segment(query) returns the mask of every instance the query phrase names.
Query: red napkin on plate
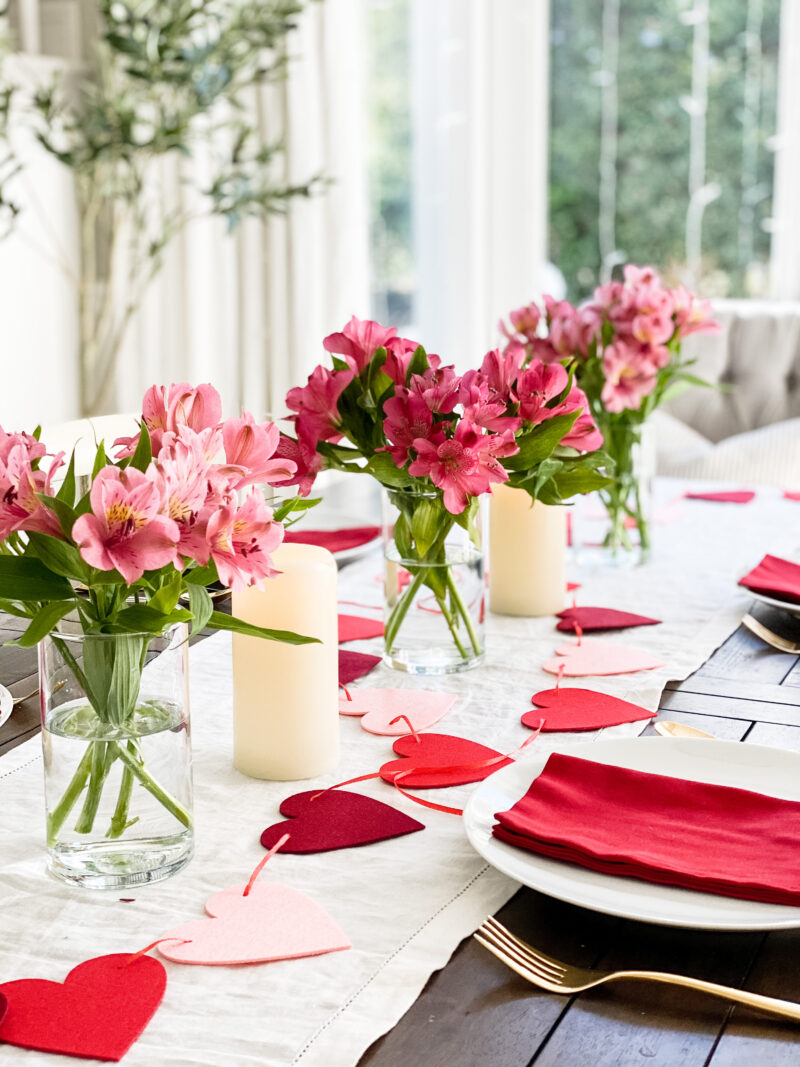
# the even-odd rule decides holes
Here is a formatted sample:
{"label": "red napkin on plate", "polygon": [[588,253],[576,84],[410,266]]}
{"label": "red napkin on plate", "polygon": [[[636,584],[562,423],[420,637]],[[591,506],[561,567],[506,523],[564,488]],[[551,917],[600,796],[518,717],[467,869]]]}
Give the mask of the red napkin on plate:
{"label": "red napkin on plate", "polygon": [[744,504],[749,502],[757,495],[752,491],[719,491],[717,492],[687,492],[685,495],[687,499],[707,501],[723,503],[733,503]]}
{"label": "red napkin on plate", "polygon": [[768,596],[793,602],[800,602],[800,565],[767,554],[756,567],[740,579],[738,584],[756,592],[762,593]]}
{"label": "red napkin on plate", "polygon": [[375,539],[380,533],[380,526],[367,526],[333,530],[315,530],[311,529],[297,530],[286,530],[284,538],[285,543],[298,543],[314,545],[326,548],[331,552],[335,552],[353,548],[366,544]]}
{"label": "red napkin on plate", "polygon": [[606,873],[739,898],[796,906],[800,905],[800,802],[788,801],[737,788],[695,782],[616,767],[555,752],[525,794],[509,811],[497,813],[493,834],[501,840],[536,853]]}

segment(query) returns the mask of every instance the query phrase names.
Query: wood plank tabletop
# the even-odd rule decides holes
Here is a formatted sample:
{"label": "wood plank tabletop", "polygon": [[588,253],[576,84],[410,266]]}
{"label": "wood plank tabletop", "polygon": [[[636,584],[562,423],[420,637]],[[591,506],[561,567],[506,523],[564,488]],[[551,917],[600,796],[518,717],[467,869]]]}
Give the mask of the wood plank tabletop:
{"label": "wood plank tabletop", "polygon": [[[528,985],[474,941],[467,937],[444,968],[433,975],[418,999],[396,1026],[365,1053],[358,1067],[584,1067],[634,1067],[798,1067],[800,1063],[800,1026],[674,986],[630,981],[567,998],[550,994]],[[800,1002],[800,930],[733,934],[686,930],[627,921],[579,908],[522,888],[497,915],[515,933],[552,956],[580,966],[669,970]],[[800,750],[800,673],[798,657],[771,650],[741,626],[694,675],[682,682],[669,684],[662,697],[660,717],[687,722],[723,739]],[[0,651],[3,684],[22,700],[0,733],[0,756],[38,731],[39,717],[35,652],[7,646]],[[800,641],[800,620],[759,605],[750,610],[769,627],[789,638]],[[19,631],[18,620],[1,616],[0,640],[7,641]]]}

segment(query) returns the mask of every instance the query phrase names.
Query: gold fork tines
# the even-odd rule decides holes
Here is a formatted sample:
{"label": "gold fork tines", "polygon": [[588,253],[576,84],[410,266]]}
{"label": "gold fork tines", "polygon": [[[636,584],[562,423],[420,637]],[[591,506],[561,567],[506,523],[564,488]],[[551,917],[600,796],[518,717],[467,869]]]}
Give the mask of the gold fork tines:
{"label": "gold fork tines", "polygon": [[780,651],[793,654],[800,653],[800,644],[785,638],[775,633],[750,614],[746,614],[742,619],[742,624],[755,635],[772,647]]}
{"label": "gold fork tines", "polygon": [[622,979],[638,979],[676,985],[707,993],[769,1013],[800,1022],[800,1004],[764,996],[702,980],[664,972],[624,970],[612,972],[578,967],[563,963],[541,952],[509,931],[495,919],[490,916],[474,934],[475,939],[515,972],[533,984],[550,992],[568,995],[579,993],[604,983]]}

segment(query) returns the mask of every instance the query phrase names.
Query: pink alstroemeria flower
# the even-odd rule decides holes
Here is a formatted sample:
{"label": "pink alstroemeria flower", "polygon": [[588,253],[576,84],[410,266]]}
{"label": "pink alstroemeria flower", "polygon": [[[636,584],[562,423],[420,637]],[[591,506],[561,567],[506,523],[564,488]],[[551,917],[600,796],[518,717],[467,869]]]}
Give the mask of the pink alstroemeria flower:
{"label": "pink alstroemeria flower", "polygon": [[386,401],[384,405],[385,418],[383,424],[384,432],[389,443],[388,449],[397,467],[403,467],[409,459],[409,451],[415,440],[429,435],[433,421],[432,412],[422,397],[412,394],[405,396],[396,396]]}
{"label": "pink alstroemeria flower", "polygon": [[434,484],[443,490],[443,501],[447,510],[458,515],[468,506],[469,498],[489,491],[491,483],[508,481],[509,474],[499,462],[500,458],[515,454],[519,449],[510,430],[500,434],[484,434],[465,420],[461,418],[451,439],[438,435],[433,440],[419,439],[413,443],[418,456],[408,468],[410,474],[416,477],[430,477]]}
{"label": "pink alstroemeria flower", "polygon": [[353,316],[342,331],[327,336],[323,341],[323,347],[330,353],[342,356],[354,372],[360,375],[365,369],[378,347],[387,347],[388,342],[398,334],[396,328],[387,328],[372,320],[360,320]]}
{"label": "pink alstroemeria flower", "polygon": [[214,475],[204,449],[202,436],[184,428],[172,446],[162,448],[156,467],[156,480],[160,487],[164,501],[164,511],[177,524],[179,532],[178,551],[182,556],[195,560],[202,565],[208,564],[209,552],[206,537],[206,525],[213,508],[232,499],[228,478],[224,480],[224,494],[219,501],[215,499],[218,494],[214,492]]}
{"label": "pink alstroemeria flower", "polygon": [[39,500],[37,494],[51,495],[51,479],[63,461],[63,452],[55,457],[47,473],[32,468],[31,451],[38,452],[38,447],[31,449],[30,443],[39,444],[27,434],[7,435],[18,440],[8,448],[8,442],[3,442],[4,447],[0,452],[0,541],[5,540],[14,531],[32,531],[44,533],[64,540],[59,522],[54,512]]}
{"label": "pink alstroemeria flower", "polygon": [[289,409],[297,413],[294,419],[298,435],[310,449],[316,449],[317,441],[340,440],[338,401],[341,394],[354,378],[354,370],[332,371],[318,365],[309,377],[306,386],[290,389],[285,400]]}
{"label": "pink alstroemeria flower", "polygon": [[482,371],[472,370],[467,371],[462,378],[459,390],[459,400],[463,409],[463,417],[475,425],[487,430],[499,433],[510,428],[514,433],[522,424],[522,420],[515,416],[506,415],[508,401],[490,390],[489,383]]}
{"label": "pink alstroemeria flower", "polygon": [[603,356],[603,369],[607,379],[600,396],[607,410],[612,413],[618,413],[625,409],[638,410],[643,400],[655,387],[657,379],[657,369],[654,363],[645,357],[641,350],[619,340],[606,347]]}
{"label": "pink alstroemeria flower", "polygon": [[499,323],[500,331],[511,341],[517,341],[521,339],[524,343],[531,341],[536,337],[541,317],[541,312],[536,303],[532,302],[521,308],[509,312],[509,318],[513,329],[509,329],[501,319]]}
{"label": "pink alstroemeria flower", "polygon": [[[142,408],[142,421],[147,427],[151,441],[152,456],[158,456],[163,444],[169,444],[181,426],[186,426],[197,432],[216,428],[221,418],[221,399],[216,389],[208,383],[193,387],[188,382],[173,383],[166,390],[164,386],[153,385],[145,393]],[[122,437],[115,440],[113,447],[120,450],[116,454],[118,459],[133,455],[138,444],[139,434],[129,437]]]}
{"label": "pink alstroemeria flower", "polygon": [[[409,366],[414,353],[419,346],[417,342],[402,337],[395,337],[387,340],[384,345],[387,351],[387,358],[383,368],[384,372],[389,376],[396,385],[405,386]],[[436,359],[438,364],[438,357],[429,355],[427,360]]]}
{"label": "pink alstroemeria flower", "polygon": [[106,466],[96,475],[90,493],[91,513],[80,516],[72,527],[72,535],[83,558],[89,565],[105,571],[117,569],[129,585],[135,583],[145,571],[159,569],[171,563],[180,569],[183,563],[176,549],[181,536],[177,523],[163,513],[165,502],[163,490],[157,483],[155,471],[152,478],[132,467],[122,470],[113,466]]}
{"label": "pink alstroemeria flower", "polygon": [[701,332],[716,333],[720,331],[720,324],[714,319],[710,301],[706,300],[698,301],[692,293],[683,285],[679,285],[673,291],[675,326],[681,340],[693,333]]}
{"label": "pink alstroemeria flower", "polygon": [[257,423],[251,414],[245,411],[240,418],[227,419],[223,424],[222,433],[227,467],[235,474],[238,469],[240,476],[233,488],[240,489],[255,482],[270,484],[284,482],[296,472],[296,464],[288,459],[274,456],[281,436],[278,427],[272,422]]}
{"label": "pink alstroemeria flower", "polygon": [[448,414],[452,412],[457,404],[460,379],[456,374],[453,365],[430,367],[421,375],[412,375],[409,385],[409,392],[423,399],[431,411],[435,413]]}
{"label": "pink alstroemeria flower", "polygon": [[265,503],[260,493],[254,488],[239,508],[231,506],[219,509],[208,519],[207,536],[210,554],[216,565],[220,580],[226,586],[235,590],[251,586],[278,573],[274,567],[270,555],[282,542],[284,534],[282,525],[274,521],[272,511]]}
{"label": "pink alstroemeria flower", "polygon": [[297,486],[299,495],[306,498],[312,489],[316,476],[324,467],[323,457],[313,448],[306,445],[300,440],[296,441],[282,433],[275,454],[279,458],[288,460],[294,464],[295,472],[292,477],[274,484],[284,487]]}
{"label": "pink alstroemeria flower", "polygon": [[557,409],[555,413],[560,414],[571,413],[581,408],[581,413],[569,432],[562,439],[560,444],[571,447],[582,452],[594,451],[600,448],[604,441],[603,435],[597,427],[591,414],[588,399],[583,391],[574,384],[565,400]]}
{"label": "pink alstroemeria flower", "polygon": [[0,461],[6,461],[12,448],[23,446],[31,462],[43,458],[46,454],[46,446],[31,435],[25,432],[6,432],[0,425]]}
{"label": "pink alstroemeria flower", "polygon": [[480,369],[488,384],[490,397],[502,399],[505,403],[516,401],[514,386],[526,358],[525,347],[512,341],[502,353],[498,348],[487,352],[482,362]]}
{"label": "pink alstroemeria flower", "polygon": [[554,416],[557,411],[546,406],[563,392],[568,382],[568,373],[560,363],[544,363],[539,360],[533,360],[521,373],[517,381],[516,390],[519,401],[519,414],[525,421],[538,424]]}

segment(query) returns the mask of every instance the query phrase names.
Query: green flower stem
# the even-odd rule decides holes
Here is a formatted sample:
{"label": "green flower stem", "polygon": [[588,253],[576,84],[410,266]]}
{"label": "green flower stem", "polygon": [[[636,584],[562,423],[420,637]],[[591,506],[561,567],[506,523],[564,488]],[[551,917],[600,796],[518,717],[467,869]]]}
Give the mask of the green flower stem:
{"label": "green flower stem", "polygon": [[131,754],[125,746],[116,743],[116,755],[148,791],[172,814],[186,827],[191,827],[192,823],[191,815],[180,803],[158,784],[145,768],[140,759]]}
{"label": "green flower stem", "polygon": [[92,751],[91,760],[91,768],[84,805],[75,825],[75,832],[83,834],[87,834],[92,831],[99,806],[105,782],[115,758],[111,746],[102,741],[94,741],[89,743]]}
{"label": "green flower stem", "polygon": [[450,567],[447,567],[447,583],[450,593],[451,602],[455,602],[456,606],[464,621],[470,640],[473,650],[476,654],[480,654],[482,650],[480,644],[469,610],[456,586]]}
{"label": "green flower stem", "polygon": [[390,654],[399,629],[407,614],[415,595],[424,581],[424,571],[422,567],[414,576],[412,581],[393,609],[385,628],[385,644],[387,650]]}
{"label": "green flower stem", "polygon": [[[137,822],[138,818],[129,821],[128,816],[130,801],[135,779],[130,767],[126,765],[123,768],[120,789],[116,805],[109,828],[106,834],[106,838],[120,838],[127,828]],[[138,754],[134,742],[128,742],[128,750],[134,755]]]}
{"label": "green flower stem", "polygon": [[453,615],[447,605],[445,597],[441,597],[438,593],[435,593],[436,599],[445,620],[449,628],[457,649],[462,659],[467,659],[467,653],[460,639],[457,628],[458,624],[458,620],[453,618]]}
{"label": "green flower stem", "polygon": [[53,810],[48,817],[47,824],[47,832],[48,846],[53,847],[56,843],[63,824],[85,787],[91,770],[93,752],[91,743],[87,748],[69,784],[57,806]]}

